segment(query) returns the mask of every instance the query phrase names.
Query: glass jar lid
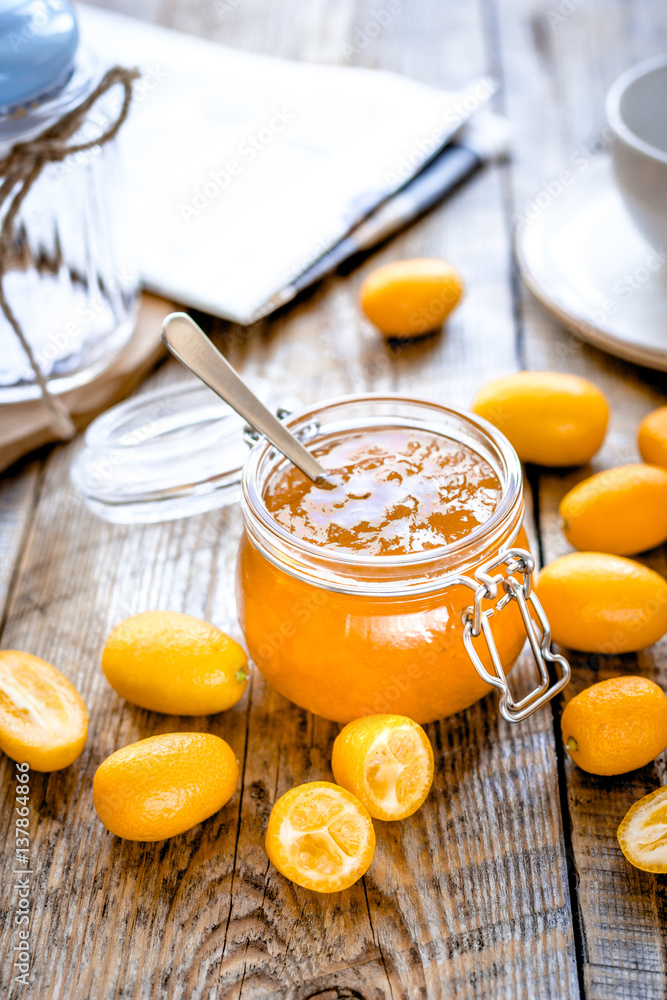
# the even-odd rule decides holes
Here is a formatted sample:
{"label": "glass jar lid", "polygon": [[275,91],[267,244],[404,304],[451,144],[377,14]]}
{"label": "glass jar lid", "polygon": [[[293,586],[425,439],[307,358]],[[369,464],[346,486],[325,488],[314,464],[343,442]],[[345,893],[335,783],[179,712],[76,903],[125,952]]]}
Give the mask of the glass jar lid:
{"label": "glass jar lid", "polygon": [[99,80],[100,68],[94,56],[80,41],[78,22],[73,4],[66,0],[10,0],[5,4],[0,3],[0,115],[0,158],[6,156],[15,143],[29,141],[70,111],[88,95]]}
{"label": "glass jar lid", "polygon": [[69,0],[60,0],[56,3],[42,0],[14,0],[0,9],[0,109],[6,112],[21,107],[28,107],[63,87],[72,75],[79,39],[79,31],[75,10]]}
{"label": "glass jar lid", "polygon": [[[90,510],[103,519],[115,523],[153,523],[197,514],[236,502],[240,495],[241,474],[252,440],[244,436],[245,421],[204,385],[189,382],[163,387],[123,402],[102,414],[88,428],[81,448],[75,457],[70,472],[72,482]],[[253,390],[272,409],[284,413],[270,384],[261,379],[247,378]],[[287,409],[300,405],[295,399],[282,401]]]}

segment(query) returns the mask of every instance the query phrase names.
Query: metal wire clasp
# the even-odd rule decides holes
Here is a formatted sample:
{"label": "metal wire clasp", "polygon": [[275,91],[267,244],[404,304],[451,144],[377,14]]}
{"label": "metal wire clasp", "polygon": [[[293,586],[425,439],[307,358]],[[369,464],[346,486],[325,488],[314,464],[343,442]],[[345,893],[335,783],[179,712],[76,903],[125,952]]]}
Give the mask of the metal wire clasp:
{"label": "metal wire clasp", "polygon": [[[527,550],[512,548],[504,551],[493,560],[483,565],[475,574],[475,581],[465,576],[459,580],[475,591],[473,604],[462,612],[461,618],[464,625],[464,646],[477,672],[489,684],[500,689],[502,693],[499,708],[500,713],[509,723],[521,722],[561,691],[569,681],[570,667],[565,658],[551,651],[551,632],[549,622],[537,597],[532,590],[532,577],[535,567],[534,559]],[[536,666],[539,684],[517,703],[512,696],[494,639],[490,619],[496,612],[500,611],[513,600],[517,602]],[[473,642],[482,633],[492,661],[494,673],[490,673],[482,662]],[[559,665],[561,677],[551,685],[548,670],[549,663]],[[505,592],[492,609],[482,610],[483,600],[496,600],[500,587]],[[506,574],[492,572],[502,566],[506,567]],[[529,605],[534,612],[541,634],[539,635]]]}

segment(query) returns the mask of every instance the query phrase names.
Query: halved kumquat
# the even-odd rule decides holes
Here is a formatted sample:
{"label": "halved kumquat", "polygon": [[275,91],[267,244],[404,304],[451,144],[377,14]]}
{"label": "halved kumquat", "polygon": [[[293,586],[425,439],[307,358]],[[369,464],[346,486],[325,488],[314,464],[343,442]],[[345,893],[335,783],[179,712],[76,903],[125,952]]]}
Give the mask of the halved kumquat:
{"label": "halved kumquat", "polygon": [[380,714],[360,718],[346,725],[335,740],[332,759],[332,768],[337,783],[358,797],[373,818],[384,820],[401,820],[412,814],[422,805],[428,794],[433,780],[434,764],[432,747],[422,727],[409,718],[399,715]]}
{"label": "halved kumquat", "polygon": [[657,873],[667,873],[667,786],[664,786],[645,796],[632,805],[619,826],[617,834],[621,849],[627,860],[634,866],[645,871]]}
{"label": "halved kumquat", "polygon": [[317,781],[300,785],[288,791],[276,801],[269,820],[266,837],[266,849],[271,861],[281,874],[302,887],[324,893],[340,891],[354,884],[369,868],[375,850],[375,835],[372,821],[364,805],[348,791],[330,782]]}
{"label": "halved kumquat", "polygon": [[49,663],[29,653],[12,650],[0,651],[0,749],[17,762],[26,763],[35,771],[50,772],[67,767],[81,754],[87,738],[88,716],[85,704],[76,689],[62,673]]}

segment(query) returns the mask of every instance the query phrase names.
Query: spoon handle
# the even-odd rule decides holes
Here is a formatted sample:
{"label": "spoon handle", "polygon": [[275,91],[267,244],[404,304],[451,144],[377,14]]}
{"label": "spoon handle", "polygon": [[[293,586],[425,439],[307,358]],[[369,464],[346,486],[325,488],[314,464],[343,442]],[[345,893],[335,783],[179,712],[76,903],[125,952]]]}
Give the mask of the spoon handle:
{"label": "spoon handle", "polygon": [[326,484],[328,480],[326,471],[305,448],[301,443],[264,405],[254,394],[202,330],[186,313],[171,313],[164,321],[162,329],[162,340],[172,354],[266,438],[286,457],[314,482]]}

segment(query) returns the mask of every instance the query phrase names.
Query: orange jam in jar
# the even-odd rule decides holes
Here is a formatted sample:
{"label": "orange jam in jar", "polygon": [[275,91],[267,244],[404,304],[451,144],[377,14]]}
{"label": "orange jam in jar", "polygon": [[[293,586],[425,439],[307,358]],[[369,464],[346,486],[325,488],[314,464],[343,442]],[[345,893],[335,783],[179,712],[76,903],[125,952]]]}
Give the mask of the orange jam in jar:
{"label": "orange jam in jar", "polygon": [[487,521],[497,506],[502,493],[501,482],[491,466],[467,445],[417,429],[394,427],[375,427],[318,442],[311,451],[331,476],[328,487],[316,485],[294,466],[287,466],[268,483],[264,495],[265,505],[276,521],[301,540],[339,551],[359,551],[375,556],[404,555],[441,547],[468,535],[475,528]]}
{"label": "orange jam in jar", "polygon": [[[253,449],[243,477],[244,536],[239,551],[237,585],[240,619],[251,656],[267,680],[294,703],[339,723],[372,713],[396,712],[423,723],[458,712],[491,690],[474,665],[463,643],[465,610],[473,604],[474,592],[463,581],[510,546],[524,548],[521,466],[509,443],[480,417],[405,397],[363,396],[333,400],[287,421],[329,474],[328,486],[317,486],[263,441]],[[511,669],[527,637],[516,602],[510,601],[491,619],[496,649],[506,672]],[[486,669],[492,668],[488,649],[481,643],[478,656]],[[488,612],[503,594],[483,604]]]}

